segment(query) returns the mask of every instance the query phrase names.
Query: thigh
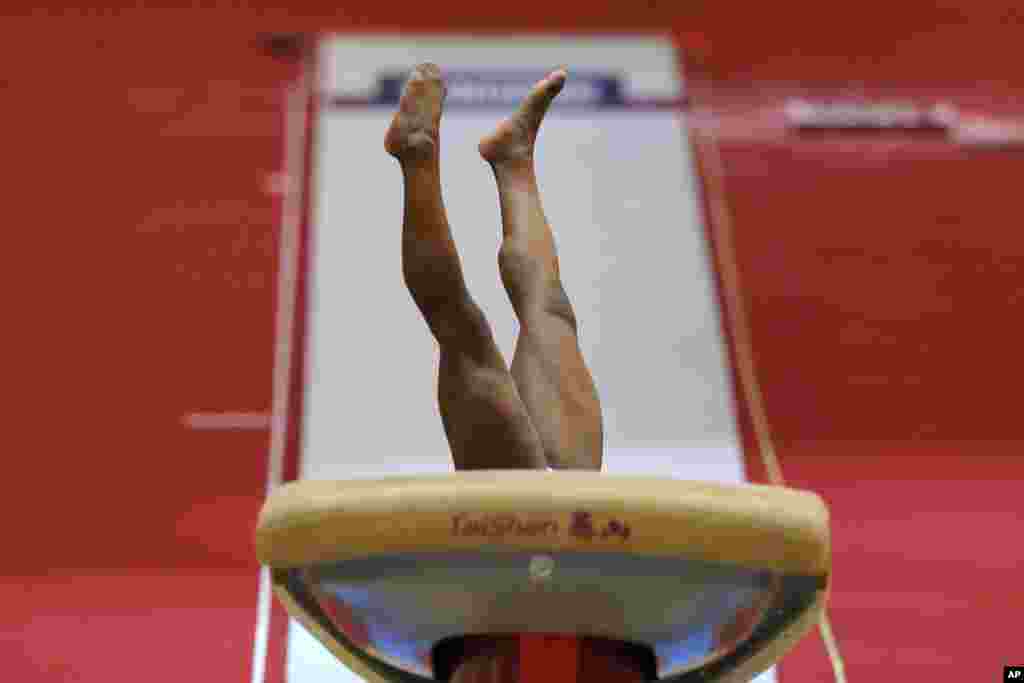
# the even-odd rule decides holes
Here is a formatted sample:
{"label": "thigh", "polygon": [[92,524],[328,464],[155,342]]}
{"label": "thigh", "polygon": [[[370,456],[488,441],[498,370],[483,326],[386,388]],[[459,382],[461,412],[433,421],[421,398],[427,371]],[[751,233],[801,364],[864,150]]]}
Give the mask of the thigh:
{"label": "thigh", "polygon": [[521,330],[512,364],[511,373],[542,442],[548,464],[559,469],[600,470],[602,464],[603,430],[600,401],[593,379],[580,350],[575,325],[570,316],[557,315],[541,311],[522,321]]}
{"label": "thigh", "polygon": [[496,347],[488,354],[493,360],[483,365],[459,350],[441,346],[438,391],[439,408],[456,469],[540,469],[547,466],[541,442],[518,392],[516,384]]}

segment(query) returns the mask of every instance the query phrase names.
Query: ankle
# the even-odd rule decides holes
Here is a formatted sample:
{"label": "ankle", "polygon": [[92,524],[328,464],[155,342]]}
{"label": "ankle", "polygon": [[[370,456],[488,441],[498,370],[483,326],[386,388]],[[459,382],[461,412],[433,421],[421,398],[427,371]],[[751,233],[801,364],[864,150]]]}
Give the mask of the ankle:
{"label": "ankle", "polygon": [[524,159],[511,159],[489,162],[498,184],[509,183],[517,187],[536,187],[537,180],[532,156]]}
{"label": "ankle", "polygon": [[384,143],[388,153],[404,165],[408,164],[421,164],[425,162],[434,162],[438,159],[439,141],[430,131],[418,130],[404,135],[390,134]]}
{"label": "ankle", "polygon": [[399,162],[406,183],[423,182],[425,178],[433,181],[439,178],[440,170],[439,158],[437,154],[425,153],[421,154],[410,154],[394,155]]}

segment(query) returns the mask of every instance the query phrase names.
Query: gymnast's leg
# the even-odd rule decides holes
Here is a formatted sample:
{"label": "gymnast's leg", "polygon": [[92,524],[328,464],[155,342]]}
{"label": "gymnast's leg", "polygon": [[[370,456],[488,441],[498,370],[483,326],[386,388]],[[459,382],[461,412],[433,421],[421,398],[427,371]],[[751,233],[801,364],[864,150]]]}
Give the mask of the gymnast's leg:
{"label": "gymnast's leg", "polygon": [[559,264],[552,232],[542,209],[534,164],[534,147],[542,119],[567,79],[566,71],[557,70],[536,84],[517,111],[480,143],[479,152],[490,163],[497,183],[503,221],[503,242],[499,255],[499,266],[504,285],[522,326],[511,368],[523,402],[540,437],[548,464],[558,469],[601,469],[603,432],[600,400],[578,344],[576,319],[559,274]]}
{"label": "gymnast's leg", "polygon": [[439,159],[439,130],[445,92],[438,66],[421,63],[411,75],[385,139],[385,149],[400,162],[404,180],[404,209],[402,251],[403,277],[412,296],[440,347],[438,395],[440,412],[456,469],[541,469],[546,466],[542,446],[485,317],[468,292],[442,200]]}

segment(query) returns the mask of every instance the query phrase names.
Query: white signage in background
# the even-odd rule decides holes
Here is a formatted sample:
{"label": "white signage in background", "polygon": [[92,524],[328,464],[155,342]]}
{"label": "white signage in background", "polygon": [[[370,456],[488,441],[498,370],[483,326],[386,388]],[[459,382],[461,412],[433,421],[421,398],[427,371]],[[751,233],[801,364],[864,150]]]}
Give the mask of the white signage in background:
{"label": "white signage in background", "polygon": [[958,145],[993,149],[1006,149],[1024,146],[1024,122],[977,117],[963,120],[953,131],[952,138]]}
{"label": "white signage in background", "polygon": [[[530,92],[537,81],[548,73],[548,69],[511,71],[507,69],[448,70],[443,71],[447,94],[445,102],[446,111],[461,107],[515,107]],[[623,83],[616,73],[599,73],[574,71],[570,79],[565,83],[556,100],[559,107],[574,106],[585,106],[596,107],[622,105],[625,101]],[[376,92],[372,99],[373,104],[397,105],[407,78],[408,73],[379,75]]]}
{"label": "white signage in background", "polygon": [[939,104],[924,106],[908,102],[876,102],[845,100],[820,101],[800,99],[787,101],[784,109],[787,125],[791,127],[810,129],[861,129],[946,130],[957,125],[959,117],[958,109],[948,104]]}
{"label": "white signage in background", "polygon": [[907,102],[871,102],[848,100],[817,101],[802,99],[794,99],[786,102],[784,110],[786,126],[800,130],[867,130],[934,131],[945,133],[947,141],[961,146],[994,149],[1006,149],[1024,146],[1024,125],[1022,121],[964,114],[953,104],[941,103],[926,106]]}

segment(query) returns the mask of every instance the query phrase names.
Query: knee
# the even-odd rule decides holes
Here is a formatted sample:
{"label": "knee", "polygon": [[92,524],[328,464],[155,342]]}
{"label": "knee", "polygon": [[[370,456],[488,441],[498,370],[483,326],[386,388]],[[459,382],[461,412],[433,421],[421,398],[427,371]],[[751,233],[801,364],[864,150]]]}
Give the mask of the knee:
{"label": "knee", "polygon": [[494,343],[491,329],[483,311],[471,297],[467,296],[463,299],[451,302],[425,315],[428,325],[438,343],[442,348],[458,354],[463,354],[480,363],[489,362]]}
{"label": "knee", "polygon": [[512,301],[513,305],[517,305],[527,297],[533,291],[537,289],[537,282],[541,276],[541,270],[536,258],[530,254],[526,246],[507,241],[500,248],[498,259],[499,269],[502,281]]}
{"label": "knee", "polygon": [[576,330],[576,319],[570,301],[554,265],[544,263],[542,259],[528,250],[525,246],[506,242],[499,251],[499,268],[504,286],[516,311],[520,318],[536,314],[551,315],[568,322]]}

